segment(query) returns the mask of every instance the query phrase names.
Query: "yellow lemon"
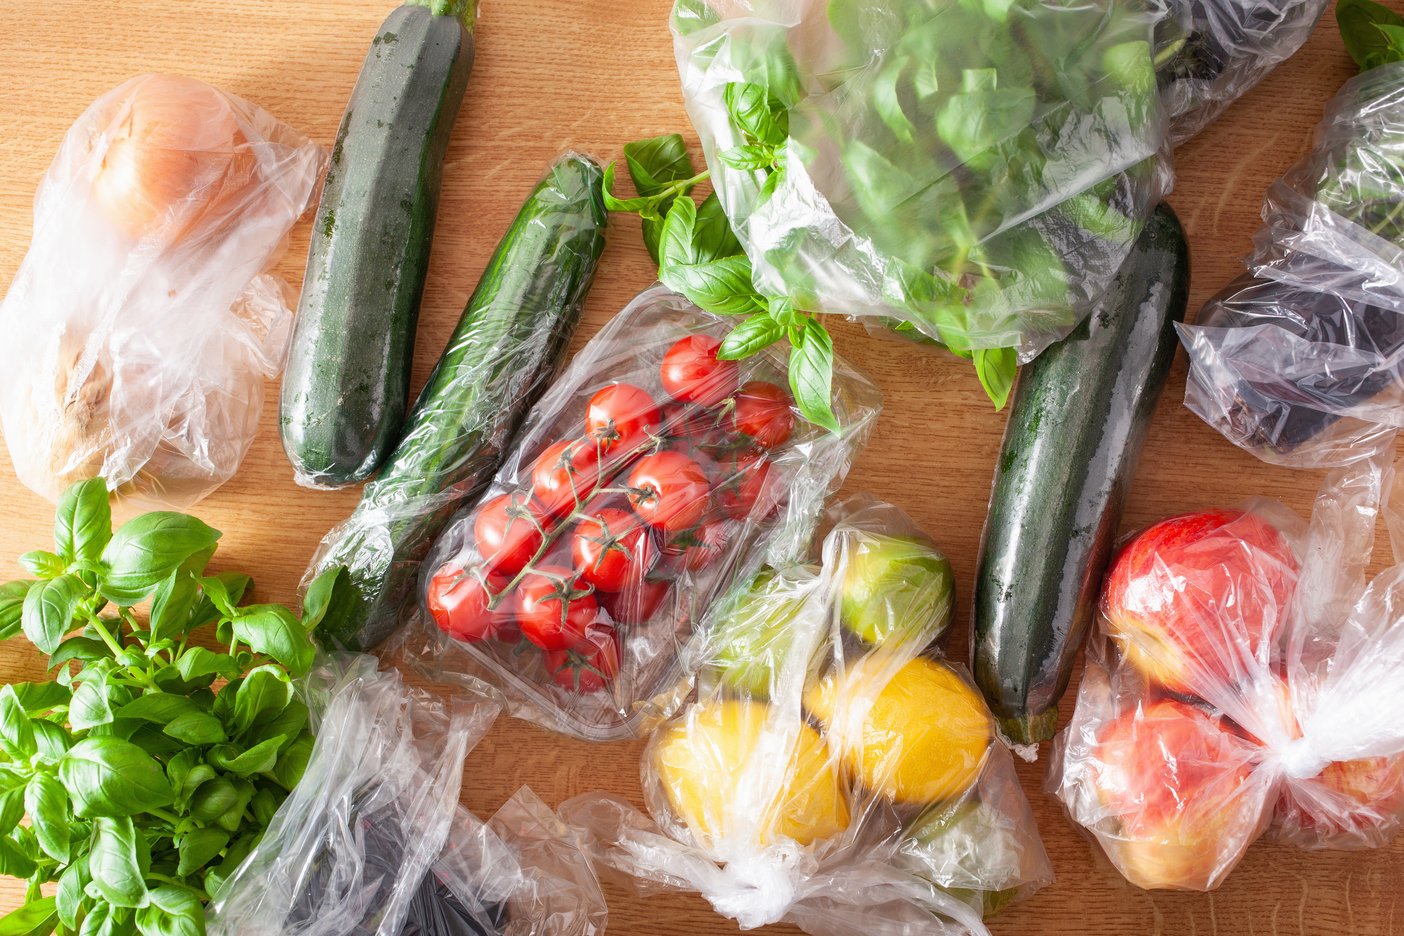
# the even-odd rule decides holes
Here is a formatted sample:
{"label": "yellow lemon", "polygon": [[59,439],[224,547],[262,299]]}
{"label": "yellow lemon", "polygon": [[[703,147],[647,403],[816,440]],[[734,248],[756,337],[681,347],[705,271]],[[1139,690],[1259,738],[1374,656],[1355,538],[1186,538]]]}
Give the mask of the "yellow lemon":
{"label": "yellow lemon", "polygon": [[[726,832],[737,818],[729,813],[735,806],[742,773],[761,739],[769,709],[764,703],[745,700],[715,700],[697,705],[665,731],[653,747],[652,760],[670,802],[703,847],[710,847],[712,838]],[[803,845],[842,832],[851,820],[847,800],[822,738],[807,725],[799,725],[799,735],[785,767],[783,784],[773,792],[758,821],[759,844],[768,844],[773,833],[779,832]]]}
{"label": "yellow lemon", "polygon": [[[844,765],[869,789],[902,804],[927,804],[959,795],[976,780],[993,737],[991,717],[981,696],[949,666],[921,657],[910,661],[881,686],[879,669],[870,655],[851,667],[844,679],[845,694],[841,697],[832,674],[806,693],[806,706],[823,724],[833,742],[842,744]],[[835,713],[840,697],[847,711]]]}

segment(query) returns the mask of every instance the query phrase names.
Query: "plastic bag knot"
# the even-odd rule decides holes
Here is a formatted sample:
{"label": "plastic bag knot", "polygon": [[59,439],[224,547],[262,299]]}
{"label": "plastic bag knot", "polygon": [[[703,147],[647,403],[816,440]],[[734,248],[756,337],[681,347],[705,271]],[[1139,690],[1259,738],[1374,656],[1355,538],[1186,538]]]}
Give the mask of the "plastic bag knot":
{"label": "plastic bag knot", "polygon": [[1301,737],[1288,742],[1279,754],[1282,769],[1288,778],[1297,780],[1306,779],[1319,775],[1330,762],[1330,758],[1319,753],[1312,744],[1310,737]]}
{"label": "plastic bag knot", "polygon": [[730,862],[726,865],[721,886],[704,894],[717,912],[736,920],[741,930],[751,929],[780,921],[795,901],[802,873],[798,853],[771,849],[763,853]]}

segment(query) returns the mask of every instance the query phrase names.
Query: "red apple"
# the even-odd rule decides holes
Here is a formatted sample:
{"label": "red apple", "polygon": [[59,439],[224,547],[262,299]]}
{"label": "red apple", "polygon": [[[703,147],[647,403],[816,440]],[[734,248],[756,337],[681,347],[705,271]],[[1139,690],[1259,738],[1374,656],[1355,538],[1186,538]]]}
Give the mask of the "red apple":
{"label": "red apple", "polygon": [[1272,837],[1278,842],[1310,848],[1363,846],[1376,847],[1384,844],[1404,812],[1404,755],[1331,763],[1315,778],[1287,782],[1277,805]]}
{"label": "red apple", "polygon": [[1262,517],[1230,508],[1168,518],[1141,532],[1115,559],[1104,588],[1103,611],[1126,659],[1147,678],[1175,692],[1204,696],[1237,684],[1258,666],[1253,659],[1280,635],[1297,582],[1299,565],[1288,541],[1276,527]]}
{"label": "red apple", "polygon": [[1110,858],[1128,880],[1143,888],[1210,889],[1228,872],[1260,829],[1262,814],[1261,791],[1245,785],[1250,775],[1254,746],[1193,705],[1167,699],[1133,709],[1102,728],[1094,752],[1094,782],[1100,803],[1119,820],[1118,833],[1099,837]]}

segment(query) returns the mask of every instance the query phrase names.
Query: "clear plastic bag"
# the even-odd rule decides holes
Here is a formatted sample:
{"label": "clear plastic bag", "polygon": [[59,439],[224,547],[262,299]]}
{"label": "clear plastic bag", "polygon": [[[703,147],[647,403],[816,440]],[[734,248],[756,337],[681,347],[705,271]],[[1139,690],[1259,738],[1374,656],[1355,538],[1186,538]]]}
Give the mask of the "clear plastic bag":
{"label": "clear plastic bag", "polygon": [[504,687],[513,713],[586,740],[605,741],[634,737],[675,710],[690,690],[698,635],[707,632],[710,606],[734,581],[746,581],[764,563],[787,566],[805,555],[822,515],[822,502],[841,482],[877,420],[882,396],[870,379],[839,358],[834,360],[832,400],[840,431],[833,433],[804,421],[787,392],[787,350],[776,345],[740,362],[717,362],[714,355],[732,320],[703,312],[660,286],[642,292],[586,345],[533,410],[487,492],[451,522],[424,563],[418,619],[401,632],[407,659],[433,680],[485,674]]}
{"label": "clear plastic bag", "polygon": [[243,864],[220,886],[207,907],[207,931],[212,935],[243,933],[319,936],[594,936],[604,930],[605,902],[588,860],[547,807],[525,786],[486,824],[458,804],[465,755],[488,730],[501,708],[494,692],[482,691],[444,701],[406,686],[395,669],[377,673],[377,657],[337,653],[300,683],[316,740],[304,775]]}
{"label": "clear plastic bag", "polygon": [[256,106],[194,79],[160,74],[133,78],[95,101],[69,130],[36,195],[32,244],[0,308],[0,363],[8,377],[0,391],[0,421],[17,474],[24,484],[52,501],[73,481],[101,475],[123,509],[186,509],[233,475],[253,438],[262,406],[265,379],[281,371],[293,320],[286,283],[266,272],[283,252],[289,229],[312,201],[327,161],[327,152]]}
{"label": "clear plastic bag", "polygon": [[1404,417],[1404,226],[1396,216],[1404,198],[1404,62],[1374,68],[1346,83],[1315,130],[1312,152],[1269,188],[1262,212],[1266,225],[1255,235],[1248,275],[1235,281],[1207,303],[1194,326],[1178,326],[1191,363],[1185,405],[1236,444],[1268,461],[1298,467],[1338,466],[1377,455],[1391,446]]}
{"label": "clear plastic bag", "polygon": [[986,932],[981,919],[1052,880],[1052,872],[1008,751],[996,738],[994,720],[963,667],[946,662],[934,648],[951,619],[954,579],[945,557],[900,509],[857,497],[836,510],[837,523],[822,543],[823,564],[764,571],[728,598],[726,612],[711,633],[697,699],[652,735],[643,756],[644,795],[652,820],[613,795],[590,794],[562,803],[560,815],[577,829],[599,865],[643,893],[693,889],[746,929],[784,919],[817,936],[903,936]]}
{"label": "clear plastic bag", "polygon": [[1278,503],[1259,498],[1233,508],[1169,518],[1132,537],[1114,561],[1103,589],[1101,637],[1092,643],[1072,722],[1055,743],[1045,784],[1129,880],[1144,888],[1213,889],[1228,875],[1253,840],[1270,828],[1273,841],[1309,848],[1375,847],[1390,839],[1404,814],[1404,730],[1396,716],[1404,703],[1404,620],[1399,603],[1404,564],[1365,582],[1377,514],[1394,478],[1388,455],[1335,470],[1325,479],[1309,525]]}

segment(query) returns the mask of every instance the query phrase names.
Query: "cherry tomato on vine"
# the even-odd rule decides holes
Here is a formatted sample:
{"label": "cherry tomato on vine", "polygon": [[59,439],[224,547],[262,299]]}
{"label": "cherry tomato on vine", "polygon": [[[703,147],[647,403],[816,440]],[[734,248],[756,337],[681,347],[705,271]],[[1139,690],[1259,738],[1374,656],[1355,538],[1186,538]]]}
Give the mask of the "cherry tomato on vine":
{"label": "cherry tomato on vine", "polygon": [[628,585],[641,581],[656,560],[656,548],[648,531],[638,517],[624,510],[607,507],[593,511],[577,524],[572,541],[572,559],[586,581],[600,591],[616,592]]}
{"label": "cherry tomato on vine", "polygon": [[756,451],[736,453],[720,461],[717,471],[722,477],[715,487],[713,493],[713,500],[724,515],[732,519],[743,520],[749,516],[759,500],[765,495],[768,503],[773,496],[766,491],[772,466],[768,458]]}
{"label": "cherry tomato on vine", "polygon": [[743,385],[734,397],[730,420],[731,426],[737,431],[755,439],[758,444],[767,449],[781,445],[789,439],[794,428],[795,418],[792,408],[793,402],[787,391],[772,383],[761,381],[752,381]]}
{"label": "cherry tomato on vine", "polygon": [[694,334],[681,339],[671,346],[664,356],[661,368],[661,381],[667,393],[676,400],[695,403],[708,407],[718,406],[735,393],[739,383],[739,368],[736,362],[718,360],[717,353],[722,341],[704,334]]}
{"label": "cherry tomato on vine", "polygon": [[671,542],[663,552],[688,571],[698,571],[710,565],[720,557],[727,543],[728,535],[724,521],[717,520],[706,523],[685,532]]}
{"label": "cherry tomato on vine", "polygon": [[731,432],[726,424],[729,420],[715,412],[693,405],[686,406],[675,404],[665,409],[666,419],[667,449],[688,455],[696,460],[708,458],[737,444],[738,436]]}
{"label": "cherry tomato on vine", "polygon": [[650,435],[659,434],[663,424],[663,414],[656,402],[646,391],[628,383],[615,383],[597,392],[589,402],[586,417],[587,440],[598,445],[601,452],[611,456],[630,453],[645,443]]}
{"label": "cherry tomato on vine", "polygon": [[618,635],[613,628],[600,623],[591,627],[582,648],[570,650],[543,650],[543,662],[557,684],[566,689],[582,695],[600,691],[618,675],[620,664],[620,647]]}
{"label": "cherry tomato on vine", "polygon": [[559,566],[545,565],[537,568],[522,578],[515,591],[517,623],[524,637],[537,646],[547,650],[565,650],[581,646],[589,626],[595,622],[598,615],[598,606],[592,591],[581,581],[579,571]]}
{"label": "cherry tomato on vine", "polygon": [[628,498],[635,511],[650,525],[671,534],[696,525],[704,513],[711,491],[705,472],[697,462],[678,452],[664,451],[643,457],[635,466],[628,479]]}
{"label": "cherry tomato on vine", "polygon": [[543,542],[543,532],[549,519],[546,509],[525,493],[515,492],[497,497],[482,505],[474,519],[474,533],[478,552],[488,567],[508,577],[514,576],[533,558]]}
{"label": "cherry tomato on vine", "polygon": [[640,583],[628,586],[616,593],[600,593],[598,597],[600,604],[617,624],[629,626],[639,626],[651,619],[661,606],[671,591],[672,585],[671,581],[646,579]]}
{"label": "cherry tomato on vine", "polygon": [[511,619],[505,608],[495,611],[489,607],[492,598],[501,594],[508,584],[507,579],[495,572],[476,573],[472,570],[450,563],[441,567],[430,580],[426,598],[427,607],[438,626],[456,640],[475,642],[499,636],[502,626]]}
{"label": "cherry tomato on vine", "polygon": [[570,511],[580,502],[588,500],[600,483],[599,452],[595,444],[588,440],[562,440],[547,448],[537,459],[532,468],[533,494],[552,516],[559,516]]}

